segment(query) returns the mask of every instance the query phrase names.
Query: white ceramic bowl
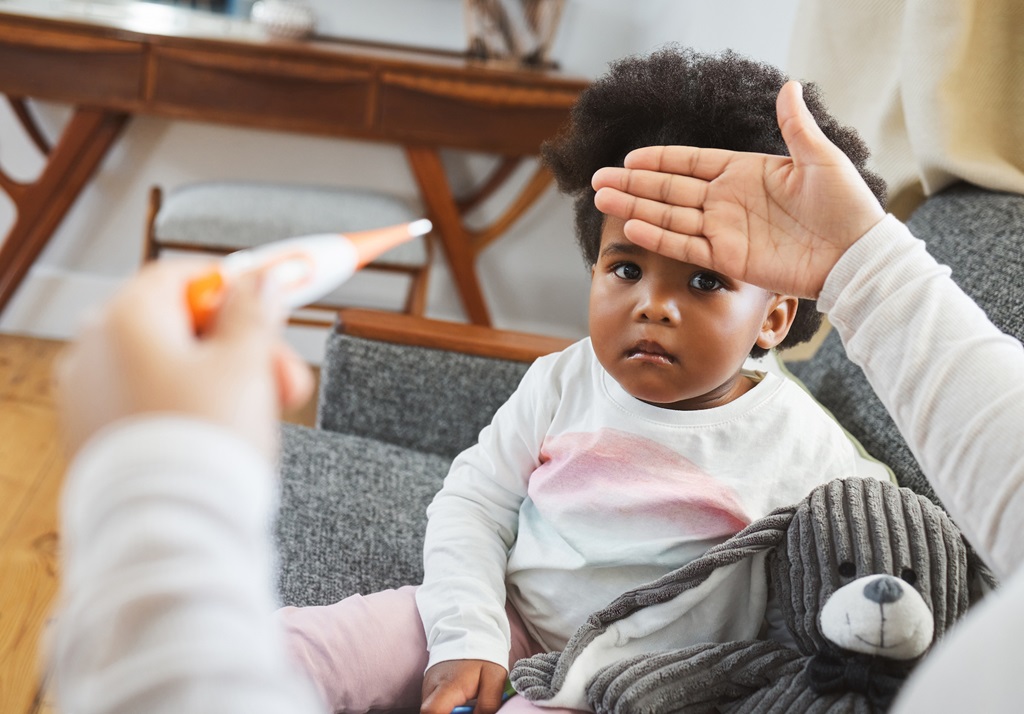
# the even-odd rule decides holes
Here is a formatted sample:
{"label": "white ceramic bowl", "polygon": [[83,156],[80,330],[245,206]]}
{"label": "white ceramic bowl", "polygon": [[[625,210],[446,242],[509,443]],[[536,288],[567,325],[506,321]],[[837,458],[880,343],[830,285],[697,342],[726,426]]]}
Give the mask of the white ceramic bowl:
{"label": "white ceramic bowl", "polygon": [[276,37],[292,39],[299,39],[310,35],[315,27],[315,17],[313,12],[304,2],[293,0],[258,0],[253,6],[251,16],[252,21],[263,28],[269,34]]}

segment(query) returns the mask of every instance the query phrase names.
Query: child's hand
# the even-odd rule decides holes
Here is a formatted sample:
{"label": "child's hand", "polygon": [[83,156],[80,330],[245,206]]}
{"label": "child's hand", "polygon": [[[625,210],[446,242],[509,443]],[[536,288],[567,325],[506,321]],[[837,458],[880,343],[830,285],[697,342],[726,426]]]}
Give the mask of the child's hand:
{"label": "child's hand", "polygon": [[276,453],[280,409],[299,406],[312,392],[312,377],[307,366],[281,339],[282,314],[262,299],[258,277],[244,276],[230,290],[210,332],[197,339],[185,299],[186,283],[209,264],[180,261],[150,264],[124,286],[96,318],[91,321],[58,364],[57,381],[65,438],[71,451],[76,451],[88,438],[112,421],[144,413],[174,413],[200,418],[228,427],[272,459]]}
{"label": "child's hand", "polygon": [[453,709],[475,698],[474,714],[494,714],[502,704],[502,696],[507,676],[505,668],[491,662],[480,660],[452,660],[439,663],[429,668],[423,678],[421,714],[450,714]]}
{"label": "child's hand", "polygon": [[642,247],[682,261],[693,263],[782,294],[816,299],[828,274],[844,251],[886,215],[849,158],[825,137],[804,104],[800,84],[789,81],[780,92],[777,107],[779,125],[792,157],[678,146],[648,147],[633,151],[626,157],[625,168],[602,168],[595,174],[592,184],[597,191],[595,204],[600,211],[626,220],[625,236]]}

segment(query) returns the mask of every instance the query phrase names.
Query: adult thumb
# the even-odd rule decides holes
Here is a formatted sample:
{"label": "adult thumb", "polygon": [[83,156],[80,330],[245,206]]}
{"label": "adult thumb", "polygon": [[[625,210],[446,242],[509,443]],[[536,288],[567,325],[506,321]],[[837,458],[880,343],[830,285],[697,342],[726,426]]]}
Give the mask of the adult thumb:
{"label": "adult thumb", "polygon": [[804,102],[802,85],[796,81],[789,81],[782,88],[777,98],[777,118],[782,135],[796,166],[830,163],[835,159],[835,152],[843,153],[830,142],[821,130]]}

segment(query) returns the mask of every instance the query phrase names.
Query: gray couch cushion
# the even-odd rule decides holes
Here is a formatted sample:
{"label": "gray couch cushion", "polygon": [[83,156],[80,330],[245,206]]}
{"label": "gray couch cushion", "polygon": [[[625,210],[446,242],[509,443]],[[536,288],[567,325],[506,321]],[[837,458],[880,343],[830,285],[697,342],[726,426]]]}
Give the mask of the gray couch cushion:
{"label": "gray couch cushion", "polygon": [[328,342],[321,379],[318,425],[321,429],[370,437],[407,448],[452,458],[476,442],[480,429],[487,425],[500,405],[511,395],[528,368],[527,364],[420,347],[402,346],[333,333]]}
{"label": "gray couch cushion", "polygon": [[451,459],[369,439],[285,424],[282,432],[281,479],[281,511],[275,528],[280,555],[279,588],[282,603],[301,606],[332,603],[352,593],[367,593],[408,584],[418,584],[422,579],[422,546],[426,520],[425,509],[441,485]]}
{"label": "gray couch cushion", "polygon": [[[980,305],[997,326],[1020,340],[1024,335],[1024,196],[994,192],[960,184],[932,197],[915,212],[908,223],[914,235],[926,241],[930,252],[941,262],[951,267],[953,280]],[[874,456],[892,467],[900,483],[936,501],[937,497],[882,404],[875,395],[862,371],[847,358],[838,334],[832,331],[811,361],[787,366],[857,439]]]}

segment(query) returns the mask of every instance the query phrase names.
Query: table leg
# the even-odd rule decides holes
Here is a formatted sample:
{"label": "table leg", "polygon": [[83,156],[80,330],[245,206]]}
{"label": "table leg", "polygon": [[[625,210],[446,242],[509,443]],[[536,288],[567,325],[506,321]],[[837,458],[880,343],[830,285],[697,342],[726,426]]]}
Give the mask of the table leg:
{"label": "table leg", "polygon": [[491,322],[475,269],[476,256],[471,234],[464,225],[440,157],[436,149],[420,146],[407,146],[405,152],[422,198],[439,235],[459,294],[469,319],[472,323],[489,326]]}
{"label": "table leg", "polygon": [[3,186],[18,210],[15,222],[0,246],[0,314],[4,309],[38,256],[118,136],[128,118],[127,114],[82,107],[77,107],[55,146],[49,154],[45,168],[35,182],[13,186],[9,179]]}

